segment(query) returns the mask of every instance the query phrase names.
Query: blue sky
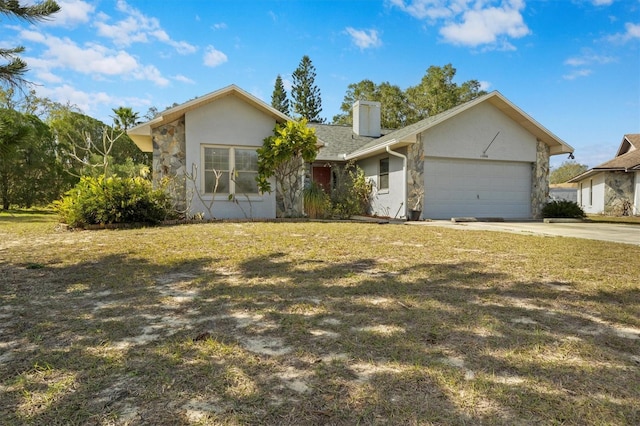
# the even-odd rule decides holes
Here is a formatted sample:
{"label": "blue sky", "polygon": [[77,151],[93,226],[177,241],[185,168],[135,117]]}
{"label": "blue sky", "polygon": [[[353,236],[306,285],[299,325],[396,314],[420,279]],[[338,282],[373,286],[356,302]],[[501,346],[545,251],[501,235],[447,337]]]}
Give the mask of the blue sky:
{"label": "blue sky", "polygon": [[[387,81],[404,89],[418,83],[429,66],[451,64],[457,69],[456,82],[477,79],[487,91],[497,90],[575,149],[576,160],[592,167],[611,158],[625,133],[640,133],[640,0],[356,0],[352,1],[134,0],[57,0],[63,9],[49,22],[32,25],[0,16],[0,42],[4,46],[25,45],[24,57],[32,69],[26,77],[37,84],[37,93],[56,101],[75,104],[87,114],[111,124],[112,107],[127,106],[144,115],[152,105],[161,110],[176,102],[181,103],[234,83],[269,103],[276,75],[281,74],[287,86],[303,54],[310,57],[317,71],[316,83],[322,92],[322,117],[329,119],[337,114],[348,85],[368,78],[377,83]],[[551,160],[557,167],[565,156]]]}

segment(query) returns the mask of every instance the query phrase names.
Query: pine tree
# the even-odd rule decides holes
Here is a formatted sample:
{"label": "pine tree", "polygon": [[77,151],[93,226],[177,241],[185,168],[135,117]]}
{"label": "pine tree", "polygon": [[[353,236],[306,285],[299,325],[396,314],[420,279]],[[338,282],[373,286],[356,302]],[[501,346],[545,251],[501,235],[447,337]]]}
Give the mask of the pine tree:
{"label": "pine tree", "polygon": [[287,94],[281,77],[278,73],[275,83],[274,88],[272,95],[271,105],[276,109],[286,115],[290,115],[289,105],[289,101],[287,98]]}
{"label": "pine tree", "polygon": [[[46,20],[50,15],[59,11],[60,9],[59,5],[53,0],[46,0],[38,4],[26,5],[21,5],[19,1],[15,0],[8,1],[0,0],[0,14],[6,16],[19,18],[31,23],[38,21]],[[24,47],[19,46],[14,48],[0,48],[0,57],[5,58],[10,62],[0,65],[0,81],[13,86],[19,85],[26,82],[22,76],[27,72],[27,63],[18,56],[18,54],[24,52]]]}
{"label": "pine tree", "polygon": [[291,95],[293,99],[293,109],[295,113],[311,122],[321,123],[325,121],[319,115],[322,110],[321,101],[320,90],[315,84],[315,78],[316,74],[315,69],[309,57],[304,55],[298,67],[294,72],[292,76],[293,80]]}

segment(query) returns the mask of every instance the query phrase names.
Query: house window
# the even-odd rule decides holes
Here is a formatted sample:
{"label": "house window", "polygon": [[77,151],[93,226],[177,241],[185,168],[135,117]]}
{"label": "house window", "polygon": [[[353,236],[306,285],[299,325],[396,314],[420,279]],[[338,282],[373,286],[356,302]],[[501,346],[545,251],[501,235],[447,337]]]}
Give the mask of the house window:
{"label": "house window", "polygon": [[583,184],[581,181],[579,184],[578,199],[578,203],[581,205],[583,205]]}
{"label": "house window", "polygon": [[378,182],[379,190],[389,190],[389,158],[385,158],[380,160],[379,165],[379,178]]}
{"label": "house window", "polygon": [[233,147],[216,147],[208,146],[203,148],[204,153],[203,157],[204,161],[203,173],[204,177],[204,192],[208,194],[214,193],[219,194],[254,194],[258,193],[257,183],[255,179],[258,173],[257,160],[257,153],[255,149],[249,149]]}
{"label": "house window", "polygon": [[590,178],[589,196],[589,205],[591,206],[593,203],[593,180],[591,179]]}

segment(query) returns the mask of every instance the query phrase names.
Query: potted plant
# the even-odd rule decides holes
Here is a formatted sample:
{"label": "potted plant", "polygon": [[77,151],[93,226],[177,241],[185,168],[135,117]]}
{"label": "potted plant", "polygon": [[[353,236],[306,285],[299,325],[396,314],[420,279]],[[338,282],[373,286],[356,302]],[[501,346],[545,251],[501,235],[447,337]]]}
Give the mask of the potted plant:
{"label": "potted plant", "polygon": [[416,221],[420,220],[421,215],[422,211],[422,201],[424,194],[424,187],[420,186],[414,186],[411,193],[411,197],[415,199],[413,207],[409,212],[409,220]]}

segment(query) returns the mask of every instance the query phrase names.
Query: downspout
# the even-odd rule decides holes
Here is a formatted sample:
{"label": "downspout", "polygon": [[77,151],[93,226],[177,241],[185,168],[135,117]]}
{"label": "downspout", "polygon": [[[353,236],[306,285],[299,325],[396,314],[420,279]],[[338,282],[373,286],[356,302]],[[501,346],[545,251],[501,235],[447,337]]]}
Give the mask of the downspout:
{"label": "downspout", "polygon": [[408,218],[407,211],[407,201],[408,203],[407,196],[407,157],[400,153],[394,151],[390,149],[389,145],[386,145],[385,148],[387,153],[397,157],[402,158],[403,162],[403,174],[404,176],[403,181],[402,192],[403,196],[404,218],[406,219]]}

